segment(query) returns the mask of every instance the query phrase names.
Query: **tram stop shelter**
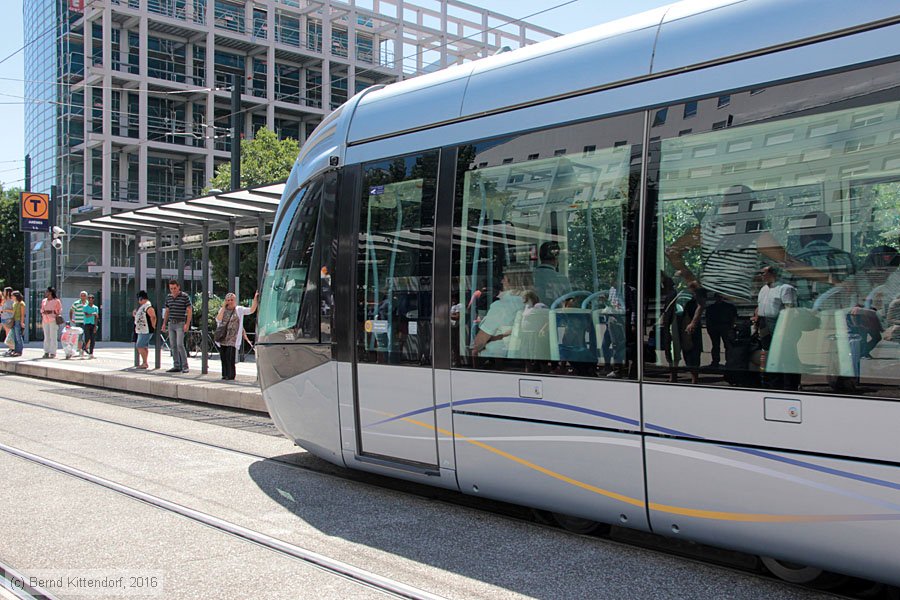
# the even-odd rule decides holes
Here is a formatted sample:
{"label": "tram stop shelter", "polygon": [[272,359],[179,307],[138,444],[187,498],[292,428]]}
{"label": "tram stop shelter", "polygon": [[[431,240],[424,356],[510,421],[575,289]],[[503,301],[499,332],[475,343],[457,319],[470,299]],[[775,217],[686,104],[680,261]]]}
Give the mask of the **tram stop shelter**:
{"label": "tram stop shelter", "polygon": [[[208,374],[209,336],[210,259],[208,250],[212,246],[228,245],[228,289],[236,290],[238,280],[239,244],[257,243],[257,281],[261,281],[265,262],[267,229],[271,229],[285,184],[281,182],[226,192],[217,192],[188,200],[147,206],[133,210],[72,222],[72,226],[133,237],[135,257],[135,282],[138,287],[142,278],[140,254],[155,254],[155,287],[151,294],[157,310],[162,307],[168,290],[163,284],[161,253],[175,252],[179,280],[184,281],[185,251],[200,249],[201,253],[201,374]],[[161,368],[162,340],[158,326],[154,335],[155,353],[155,368]],[[210,233],[227,232],[227,238],[210,240]],[[135,365],[138,359],[135,349]]]}

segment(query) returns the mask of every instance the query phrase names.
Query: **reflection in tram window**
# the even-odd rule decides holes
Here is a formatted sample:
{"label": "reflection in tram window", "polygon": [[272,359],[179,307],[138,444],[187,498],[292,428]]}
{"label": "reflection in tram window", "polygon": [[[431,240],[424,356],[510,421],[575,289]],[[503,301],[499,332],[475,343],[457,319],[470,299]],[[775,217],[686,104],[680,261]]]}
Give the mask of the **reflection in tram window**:
{"label": "reflection in tram window", "polygon": [[322,194],[322,180],[318,180],[301,189],[291,201],[281,221],[290,225],[275,228],[268,255],[261,294],[258,325],[260,341],[277,343],[294,342],[319,342],[317,313],[318,309],[317,278],[308,276],[314,253],[317,223]]}
{"label": "reflection in tram window", "polygon": [[[583,376],[635,377],[635,229],[641,147],[637,141],[642,126],[639,115],[464,146],[459,150],[454,245],[452,323],[453,366]],[[589,148],[593,151],[568,154],[559,148]],[[535,154],[552,158],[534,159]],[[622,143],[630,135],[636,139]]]}
{"label": "reflection in tram window", "polygon": [[[821,393],[832,391],[895,396],[900,358],[900,276],[898,250],[900,239],[900,102],[884,102],[898,91],[898,76],[891,67],[887,66],[766,89],[765,94],[731,93],[732,127],[679,137],[672,133],[651,145],[650,198],[656,198],[656,215],[649,229],[657,282],[650,289],[663,290],[670,279],[674,318],[669,315],[662,292],[650,299],[646,323],[647,377],[691,382],[684,352],[690,286],[702,285],[709,301],[720,304],[712,314],[728,315],[727,332],[708,310],[701,342],[701,384],[724,384]],[[697,120],[716,112],[716,98],[700,100]],[[711,354],[711,333],[724,342],[724,362]],[[845,101],[846,90],[853,90],[853,102]]]}
{"label": "reflection in tram window", "polygon": [[421,155],[398,158],[364,166],[364,180],[360,216],[360,234],[357,271],[358,325],[357,355],[360,362],[420,365],[431,365],[431,323],[434,208],[438,152],[430,152]]}

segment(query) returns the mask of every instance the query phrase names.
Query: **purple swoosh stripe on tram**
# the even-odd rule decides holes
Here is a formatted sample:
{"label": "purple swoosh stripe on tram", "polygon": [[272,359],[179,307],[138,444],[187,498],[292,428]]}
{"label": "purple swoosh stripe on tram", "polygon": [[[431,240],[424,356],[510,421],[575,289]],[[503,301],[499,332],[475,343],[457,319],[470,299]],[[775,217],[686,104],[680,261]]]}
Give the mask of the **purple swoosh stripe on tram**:
{"label": "purple swoosh stripe on tram", "polygon": [[[639,422],[632,419],[604,412],[552,401],[509,397],[495,397],[493,398],[473,398],[419,409],[366,425],[370,427],[436,410],[460,406],[487,403],[506,403],[527,404],[557,408],[592,415],[639,427]],[[900,483],[892,482],[795,459],[784,457],[765,451],[724,444],[716,444],[721,448],[824,473],[900,491]],[[665,434],[705,441],[706,438],[674,429],[647,423],[646,429]]]}
{"label": "purple swoosh stripe on tram", "polygon": [[508,397],[492,397],[490,398],[474,398],[422,408],[366,425],[366,427],[370,427],[436,410],[475,404],[492,403],[503,403],[528,404],[562,409],[591,415],[639,427],[639,421],[605,412],[585,408],[551,401]]}

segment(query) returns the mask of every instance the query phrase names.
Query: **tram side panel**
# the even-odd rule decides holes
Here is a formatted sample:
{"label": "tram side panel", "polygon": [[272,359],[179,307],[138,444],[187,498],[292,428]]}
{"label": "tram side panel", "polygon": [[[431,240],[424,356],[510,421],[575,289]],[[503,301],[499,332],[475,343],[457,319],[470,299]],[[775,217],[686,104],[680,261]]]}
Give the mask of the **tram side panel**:
{"label": "tram side panel", "polygon": [[681,440],[647,438],[646,447],[650,517],[654,532],[671,537],[681,537],[718,546],[729,546],[738,550],[894,584],[900,584],[900,554],[896,553],[900,526],[900,467],[786,452],[762,450],[748,446]]}

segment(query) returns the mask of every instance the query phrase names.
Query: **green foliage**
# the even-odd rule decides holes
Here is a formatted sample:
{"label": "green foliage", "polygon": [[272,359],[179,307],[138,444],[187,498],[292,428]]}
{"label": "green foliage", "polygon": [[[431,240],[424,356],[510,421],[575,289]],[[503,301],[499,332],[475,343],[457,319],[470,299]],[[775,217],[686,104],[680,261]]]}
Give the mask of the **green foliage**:
{"label": "green foliage", "polygon": [[[216,295],[210,295],[208,303],[208,322],[210,331],[214,331],[216,327],[216,323],[215,318],[224,302],[224,299]],[[193,310],[193,314],[192,325],[199,328],[201,324],[202,312],[202,293],[195,293],[192,302]]]}
{"label": "green foliage", "polygon": [[19,201],[20,189],[14,188],[7,190],[0,189],[0,287],[9,286],[24,292],[24,234],[19,231]]}
{"label": "green foliage", "polygon": [[[274,132],[266,128],[262,128],[256,132],[254,140],[241,140],[241,170],[240,189],[285,180],[289,177],[291,170],[299,152],[299,143],[292,139],[279,140]],[[241,250],[238,266],[240,282],[239,298],[251,298],[259,286],[257,279],[257,249],[255,244],[240,245]],[[225,283],[228,277],[228,256],[227,247],[222,246],[210,248],[213,281]],[[204,193],[212,189],[231,190],[230,175],[231,163],[221,164]],[[226,237],[226,234],[220,232],[214,235]]]}
{"label": "green foliage", "polygon": [[[241,168],[240,189],[287,179],[299,152],[299,143],[295,140],[288,138],[280,141],[274,132],[264,127],[257,131],[254,140],[241,140]],[[227,162],[220,165],[205,192],[211,189],[230,190],[231,163]]]}

